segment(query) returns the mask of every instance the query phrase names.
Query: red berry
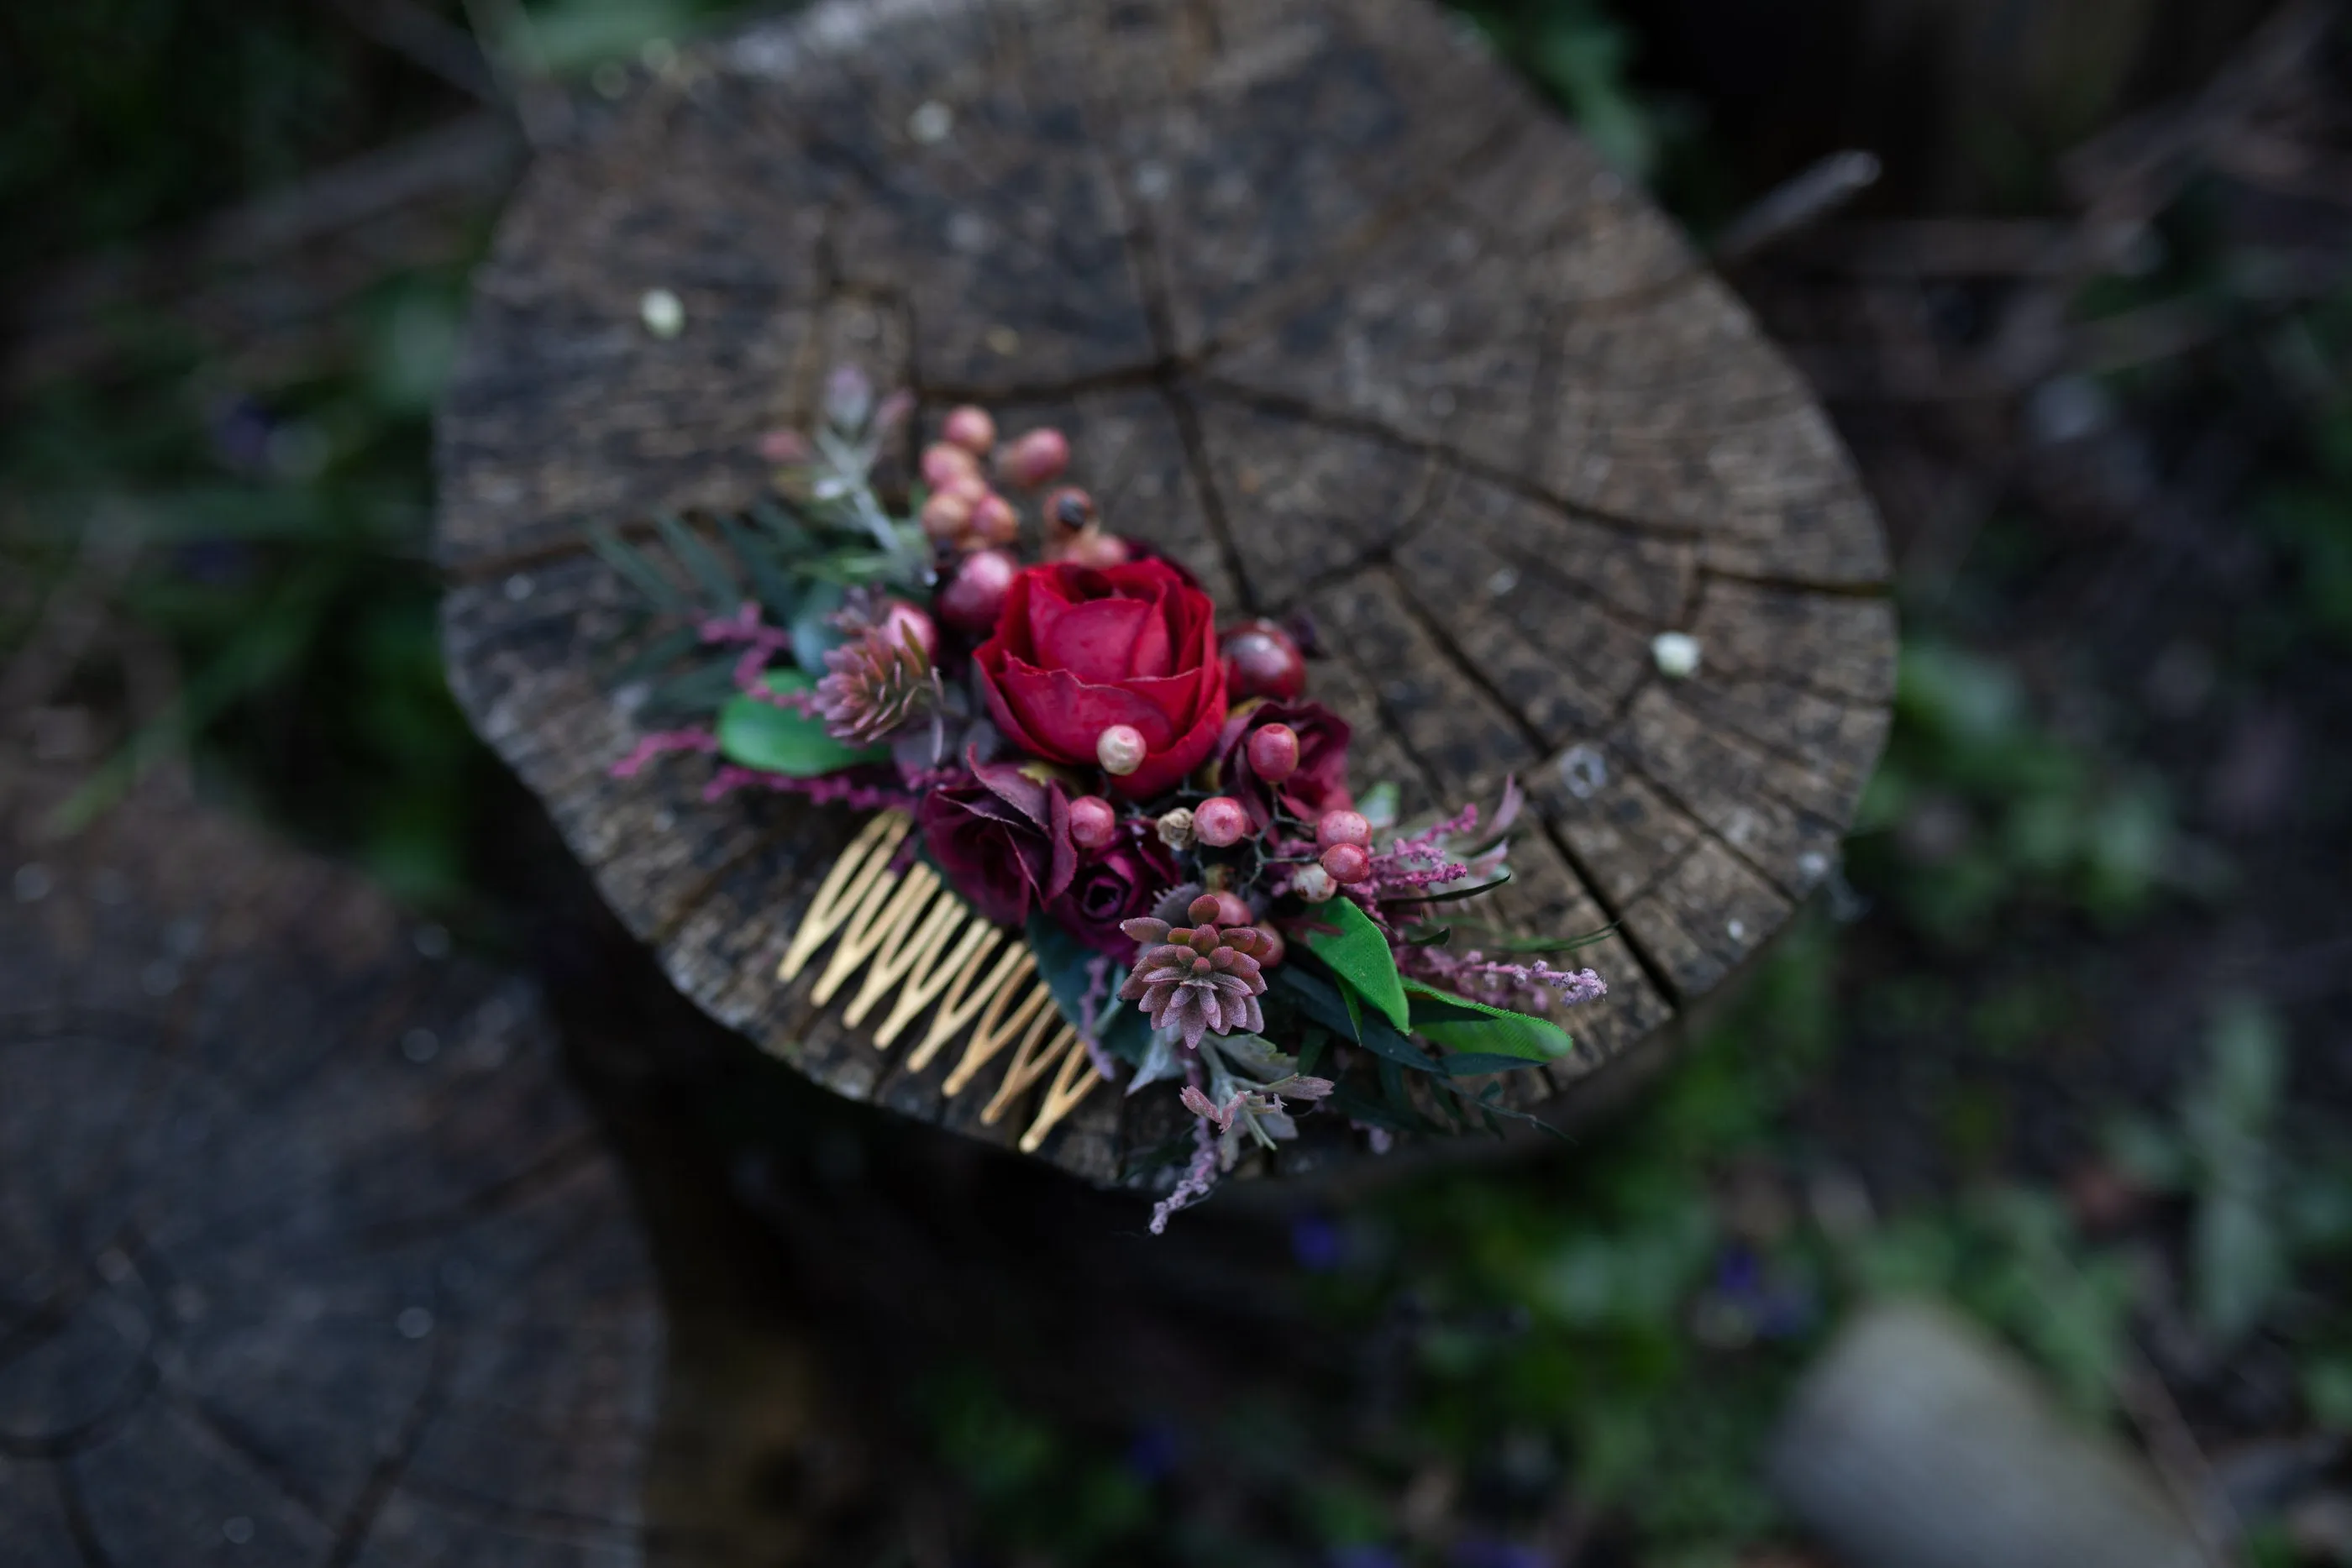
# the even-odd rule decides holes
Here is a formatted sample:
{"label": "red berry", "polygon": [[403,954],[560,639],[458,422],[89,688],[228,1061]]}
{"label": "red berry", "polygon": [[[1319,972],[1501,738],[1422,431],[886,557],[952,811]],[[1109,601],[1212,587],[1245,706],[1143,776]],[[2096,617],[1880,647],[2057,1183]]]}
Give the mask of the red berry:
{"label": "red berry", "polygon": [[929,656],[936,653],[937,632],[930,616],[917,607],[900,601],[892,601],[879,623],[888,642],[913,644]]}
{"label": "red berry", "polygon": [[1202,801],[1193,809],[1193,828],[1199,841],[1211,847],[1221,848],[1234,844],[1248,834],[1250,824],[1247,813],[1238,801],[1229,797],[1218,796]]}
{"label": "red berry", "polygon": [[1072,841],[1079,848],[1097,851],[1107,848],[1114,841],[1117,832],[1117,817],[1114,808],[1100,796],[1080,796],[1070,801],[1068,809],[1069,831]]}
{"label": "red berry", "polygon": [[1088,527],[1074,538],[1066,548],[1064,559],[1079,565],[1099,570],[1124,564],[1129,559],[1130,553],[1125,539],[1103,532],[1097,528]]}
{"label": "red berry", "polygon": [[1213,895],[1217,901],[1217,909],[1214,917],[1215,924],[1229,930],[1250,926],[1255,917],[1248,904],[1238,895],[1229,891],[1221,891]]}
{"label": "red berry", "polygon": [[961,535],[971,524],[972,514],[971,504],[954,491],[943,489],[933,494],[926,500],[919,516],[919,523],[928,538],[940,541],[952,540]]}
{"label": "red berry", "polygon": [[1352,810],[1337,809],[1324,812],[1317,824],[1317,841],[1319,849],[1342,844],[1359,846],[1369,845],[1371,831],[1366,818]]}
{"label": "red berry", "polygon": [[1260,945],[1255,956],[1262,969],[1270,968],[1281,963],[1286,952],[1286,943],[1279,932],[1269,924],[1259,924],[1255,928],[1260,936]]}
{"label": "red berry", "polygon": [[1279,784],[1297,772],[1300,760],[1300,747],[1297,732],[1288,726],[1276,723],[1262,726],[1250,733],[1246,745],[1246,755],[1252,769],[1258,779],[1268,784]]}
{"label": "red berry", "polygon": [[944,490],[960,478],[979,474],[977,459],[966,448],[946,442],[937,442],[927,446],[922,454],[920,467],[924,482],[935,491]]}
{"label": "red berry", "polygon": [[1005,482],[1020,489],[1033,489],[1059,476],[1068,466],[1070,453],[1068,442],[1062,433],[1050,427],[1029,431],[1011,443],[999,456],[998,471]]}
{"label": "red berry", "polygon": [[988,492],[971,507],[970,529],[983,542],[990,545],[1008,545],[1019,538],[1019,515],[1011,503],[993,492]]}
{"label": "red berry", "polygon": [[1013,558],[1004,551],[992,549],[977,551],[962,559],[954,576],[940,594],[936,607],[941,618],[953,627],[971,634],[984,634],[993,631],[1011,584],[1019,569]]}
{"label": "red berry", "polygon": [[995,429],[993,420],[984,410],[973,405],[961,405],[950,410],[943,421],[942,433],[944,440],[964,449],[974,456],[985,455],[995,444]]}
{"label": "red berry", "polygon": [[1320,862],[1324,870],[1338,883],[1347,885],[1360,883],[1370,878],[1371,869],[1370,853],[1360,844],[1342,842],[1333,844],[1322,852]]}
{"label": "red berry", "polygon": [[1260,619],[1244,622],[1224,633],[1221,649],[1225,668],[1229,700],[1236,702],[1255,696],[1282,701],[1297,698],[1304,691],[1307,674],[1303,656],[1292,636],[1275,622]]}

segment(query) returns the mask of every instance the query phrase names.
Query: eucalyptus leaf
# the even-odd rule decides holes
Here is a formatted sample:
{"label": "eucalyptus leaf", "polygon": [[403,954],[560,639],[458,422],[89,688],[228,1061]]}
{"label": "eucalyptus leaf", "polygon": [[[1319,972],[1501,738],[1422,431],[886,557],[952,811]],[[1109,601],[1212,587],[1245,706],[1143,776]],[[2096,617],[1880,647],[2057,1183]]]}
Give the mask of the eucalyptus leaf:
{"label": "eucalyptus leaf", "polygon": [[1375,1007],[1400,1032],[1411,1027],[1405,991],[1386,936],[1365,912],[1350,899],[1334,898],[1325,907],[1328,920],[1337,930],[1307,932],[1306,946],[1360,996]]}
{"label": "eucalyptus leaf", "polygon": [[[864,764],[889,761],[887,747],[853,747],[827,735],[823,720],[758,698],[748,693],[739,693],[719,709],[716,732],[721,755],[741,766],[798,778],[814,777]],[[803,670],[772,670],[762,679],[769,690],[781,694],[809,690],[814,683]]]}
{"label": "eucalyptus leaf", "polygon": [[826,581],[812,582],[800,600],[799,606],[788,627],[794,661],[803,671],[824,669],[824,654],[845,642],[845,635],[830,620],[840,609],[846,596],[840,583]]}
{"label": "eucalyptus leaf", "polygon": [[1126,1092],[1129,1095],[1151,1083],[1182,1078],[1185,1070],[1176,1047],[1181,1035],[1172,1030],[1153,1031],[1145,1055]]}

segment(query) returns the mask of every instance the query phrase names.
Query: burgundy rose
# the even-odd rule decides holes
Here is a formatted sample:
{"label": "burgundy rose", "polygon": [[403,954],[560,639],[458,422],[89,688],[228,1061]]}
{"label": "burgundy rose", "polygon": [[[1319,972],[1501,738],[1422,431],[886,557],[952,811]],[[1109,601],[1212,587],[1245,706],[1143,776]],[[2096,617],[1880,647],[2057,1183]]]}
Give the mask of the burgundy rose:
{"label": "burgundy rose", "polygon": [[[1346,721],[1322,705],[1309,701],[1263,702],[1236,708],[1223,726],[1216,747],[1218,789],[1241,802],[1260,831],[1268,829],[1276,804],[1290,814],[1312,822],[1325,810],[1353,805],[1348,780],[1348,751],[1351,731]],[[1274,786],[1256,777],[1249,758],[1248,737],[1255,728],[1273,724],[1286,725],[1297,735],[1298,762],[1295,771]]]}
{"label": "burgundy rose", "polygon": [[1033,779],[1013,763],[982,763],[967,752],[972,777],[929,791],[923,799],[919,817],[929,851],[952,886],[987,920],[1018,925],[1034,910],[1064,895],[1076,871],[1076,852],[1069,839],[1067,800],[1058,784]]}
{"label": "burgundy rose", "polygon": [[1101,766],[1099,745],[1106,729],[1126,726],[1142,737],[1142,760],[1130,771],[1110,776],[1113,789],[1129,799],[1146,800],[1171,789],[1208,756],[1224,717],[1225,677],[1218,654],[1212,601],[1166,562],[1154,559],[1097,570],[1066,562],[1032,566],[1013,579],[993,635],[973,655],[991,713],[1013,746],[1034,755],[1091,769]]}
{"label": "burgundy rose", "polygon": [[1066,891],[1048,906],[1048,913],[1082,943],[1124,962],[1131,962],[1136,951],[1136,942],[1120,930],[1122,921],[1150,915],[1158,899],[1180,880],[1171,856],[1154,837],[1138,841],[1123,839],[1096,858],[1080,863]]}

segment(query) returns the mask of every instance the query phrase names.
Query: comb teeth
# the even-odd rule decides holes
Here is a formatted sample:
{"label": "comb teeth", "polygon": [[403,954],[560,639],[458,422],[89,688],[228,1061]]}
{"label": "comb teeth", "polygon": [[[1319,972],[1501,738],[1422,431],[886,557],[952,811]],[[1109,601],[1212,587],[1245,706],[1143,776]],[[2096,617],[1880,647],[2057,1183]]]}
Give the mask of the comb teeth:
{"label": "comb teeth", "polygon": [[913,824],[906,812],[889,810],[869,821],[826,874],[778,967],[777,978],[786,984],[797,978],[829,942],[840,939],[812,990],[817,1006],[828,1005],[855,978],[863,977],[844,1011],[845,1022],[858,1027],[887,998],[891,1006],[871,1034],[875,1049],[886,1051],[928,1008],[937,1004],[930,1024],[907,1059],[907,1071],[919,1073],[960,1036],[970,1034],[943,1089],[950,1099],[961,1094],[984,1068],[1013,1047],[1003,1078],[981,1112],[981,1123],[994,1126],[1034,1084],[1045,1083],[1037,1109],[1017,1146],[1034,1153],[1050,1131],[1077,1107],[1099,1080],[1076,1029],[1062,1019],[1027,945],[980,917],[928,866],[919,862],[901,874],[889,867]]}

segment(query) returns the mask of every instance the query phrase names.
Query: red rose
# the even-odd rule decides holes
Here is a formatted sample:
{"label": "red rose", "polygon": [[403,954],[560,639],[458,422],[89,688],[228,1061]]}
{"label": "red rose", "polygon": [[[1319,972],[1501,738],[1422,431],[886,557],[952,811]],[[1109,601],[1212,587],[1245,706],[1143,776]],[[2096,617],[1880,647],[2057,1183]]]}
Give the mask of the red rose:
{"label": "red rose", "polygon": [[[1218,789],[1240,801],[1261,832],[1269,828],[1275,806],[1310,823],[1327,810],[1353,806],[1348,778],[1348,752],[1351,733],[1347,722],[1324,706],[1309,701],[1261,702],[1236,708],[1223,726],[1216,747]],[[1288,726],[1298,737],[1298,763],[1295,771],[1273,787],[1257,778],[1249,759],[1247,742],[1250,733],[1270,723]]]}
{"label": "red rose", "polygon": [[1003,925],[1021,925],[1034,909],[1060,898],[1069,887],[1077,862],[1068,836],[1066,799],[1059,786],[1030,779],[1014,763],[981,763],[968,752],[969,777],[925,792],[919,815],[927,847],[950,883],[986,919]]}
{"label": "red rose", "polygon": [[1013,578],[993,635],[973,655],[992,716],[1014,747],[1037,756],[1094,770],[1101,735],[1110,726],[1130,726],[1144,741],[1144,759],[1132,772],[1110,776],[1111,788],[1129,799],[1147,800],[1174,788],[1209,755],[1225,716],[1225,678],[1218,654],[1212,601],[1164,560],[1148,559],[1099,570],[1063,562],[1030,567]]}

